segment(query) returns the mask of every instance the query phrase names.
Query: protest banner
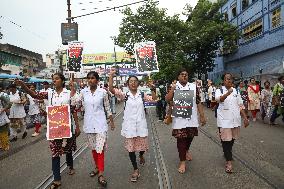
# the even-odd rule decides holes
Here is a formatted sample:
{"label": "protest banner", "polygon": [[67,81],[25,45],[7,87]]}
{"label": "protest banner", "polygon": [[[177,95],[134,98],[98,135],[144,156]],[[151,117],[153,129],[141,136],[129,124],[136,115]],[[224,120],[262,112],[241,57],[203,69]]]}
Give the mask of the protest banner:
{"label": "protest banner", "polygon": [[174,94],[173,101],[173,109],[172,116],[175,117],[182,118],[191,119],[192,113],[193,102],[194,96],[194,90],[176,90]]}
{"label": "protest banner", "polygon": [[60,106],[48,106],[46,107],[47,111],[47,140],[61,139],[66,138],[71,138],[72,135],[71,130],[70,110],[70,106],[68,105],[62,105]]}
{"label": "protest banner", "polygon": [[74,42],[69,42],[68,44],[67,59],[68,57],[67,64],[67,68],[70,74],[71,73],[80,72],[82,65],[82,58],[83,46],[83,42],[73,41]]}
{"label": "protest banner", "polygon": [[156,46],[155,42],[151,41],[146,42],[136,43],[134,46],[135,55],[136,63],[136,68],[138,73],[148,73],[157,72],[159,71],[157,58],[156,51]]}

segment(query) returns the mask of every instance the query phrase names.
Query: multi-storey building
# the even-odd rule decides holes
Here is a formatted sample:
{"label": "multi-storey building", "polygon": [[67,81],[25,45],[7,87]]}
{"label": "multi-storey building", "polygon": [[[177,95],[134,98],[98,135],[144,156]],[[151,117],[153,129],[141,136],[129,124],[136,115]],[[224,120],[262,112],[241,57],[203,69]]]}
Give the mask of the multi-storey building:
{"label": "multi-storey building", "polygon": [[7,44],[0,44],[0,54],[1,72],[4,72],[12,74],[16,74],[26,76],[33,76],[46,66],[45,65],[44,61],[43,63],[42,55],[13,45]]}
{"label": "multi-storey building", "polygon": [[[241,36],[237,43],[238,43],[238,47],[237,51],[226,55],[218,55],[215,61],[215,67],[213,72],[209,73],[208,77],[213,80],[218,79],[225,71],[233,73],[237,77],[243,78],[256,77],[256,79],[264,80],[276,78],[279,74],[283,74],[284,56],[284,0],[228,0],[222,7],[220,10],[228,21],[237,26],[238,26]],[[225,54],[221,52],[220,54]]]}

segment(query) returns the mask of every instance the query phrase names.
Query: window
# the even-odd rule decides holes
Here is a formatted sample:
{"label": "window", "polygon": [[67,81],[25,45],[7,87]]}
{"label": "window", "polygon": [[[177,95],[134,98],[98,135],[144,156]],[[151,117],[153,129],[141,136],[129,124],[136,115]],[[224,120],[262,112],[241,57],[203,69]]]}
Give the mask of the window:
{"label": "window", "polygon": [[244,40],[249,40],[258,36],[262,34],[263,26],[263,24],[262,19],[259,19],[243,29],[243,36]]}
{"label": "window", "polygon": [[225,17],[223,17],[225,21],[226,21],[230,20],[228,18],[228,13],[226,11],[223,16]]}
{"label": "window", "polygon": [[271,20],[272,24],[270,25],[272,25],[272,29],[279,27],[281,24],[281,7],[278,8],[273,11],[272,10]]}
{"label": "window", "polygon": [[247,8],[249,4],[249,0],[242,0],[242,10],[246,9]]}
{"label": "window", "polygon": [[232,18],[236,17],[237,15],[237,7],[235,2],[231,7],[232,13]]}

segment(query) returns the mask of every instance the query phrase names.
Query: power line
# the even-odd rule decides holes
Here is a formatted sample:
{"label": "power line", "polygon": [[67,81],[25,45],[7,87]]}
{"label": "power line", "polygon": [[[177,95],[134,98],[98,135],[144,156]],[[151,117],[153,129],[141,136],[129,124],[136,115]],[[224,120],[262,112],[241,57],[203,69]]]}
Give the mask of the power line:
{"label": "power line", "polygon": [[[119,6],[114,6],[116,7],[109,8],[102,10],[86,14],[85,14],[78,16],[67,18],[67,20],[73,20],[73,19],[82,17],[87,16],[94,14],[108,11],[113,10],[115,11],[117,9],[128,6],[140,3],[147,2],[150,0],[142,0],[140,1],[139,1],[123,5]],[[157,0],[156,2],[158,2]]]}
{"label": "power line", "polygon": [[12,20],[5,17],[1,15],[0,14],[0,19],[3,18],[1,19],[5,19],[5,20],[19,28],[23,29],[37,37],[43,40],[46,40],[46,38],[42,36],[41,35],[36,33],[36,32],[33,31],[28,29],[28,28],[23,27],[22,25],[18,24],[14,21],[12,21]]}

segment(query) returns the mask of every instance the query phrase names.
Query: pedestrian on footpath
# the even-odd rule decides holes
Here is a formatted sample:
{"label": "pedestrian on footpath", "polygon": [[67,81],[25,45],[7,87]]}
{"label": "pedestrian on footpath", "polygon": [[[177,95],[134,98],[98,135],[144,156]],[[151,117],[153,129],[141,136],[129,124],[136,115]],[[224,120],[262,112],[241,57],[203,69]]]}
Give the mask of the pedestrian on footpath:
{"label": "pedestrian on footpath", "polygon": [[6,113],[6,111],[10,108],[12,104],[11,104],[8,96],[3,92],[2,93],[2,88],[1,86],[0,99],[0,149],[1,147],[4,151],[8,151],[9,149],[9,140],[8,136],[9,126],[10,121]]}
{"label": "pedestrian on footpath", "polygon": [[[60,157],[64,154],[66,154],[66,162],[69,169],[68,174],[71,175],[75,174],[75,171],[73,167],[73,162],[72,151],[76,151],[76,137],[80,132],[78,118],[76,112],[74,112],[74,104],[70,103],[76,101],[72,98],[77,98],[73,95],[77,92],[72,90],[67,90],[65,87],[65,78],[63,74],[59,73],[55,73],[52,77],[53,82],[54,86],[54,89],[50,89],[47,93],[37,93],[29,89],[27,85],[23,81],[19,80],[15,80],[15,84],[22,87],[22,89],[26,91],[30,96],[36,99],[48,99],[48,106],[70,105],[71,114],[72,130],[72,137],[67,139],[57,139],[49,141],[49,145],[51,150],[52,160],[52,169],[53,173],[54,181],[48,189],[55,189],[61,187],[60,163]],[[72,82],[69,84],[72,85]],[[71,87],[72,89],[75,87]]]}
{"label": "pedestrian on footpath", "polygon": [[[179,90],[192,91],[194,95],[192,98],[192,113],[190,118],[173,117],[172,127],[173,127],[172,135],[177,139],[177,147],[179,155],[180,162],[178,172],[182,174],[186,172],[186,160],[191,161],[192,159],[189,149],[194,137],[198,135],[198,127],[201,123],[202,126],[205,125],[206,121],[204,116],[203,107],[201,103],[200,97],[195,83],[188,83],[188,73],[186,69],[181,69],[178,73],[178,79],[177,83],[173,83],[170,92],[166,96],[167,102],[173,101],[174,94]],[[183,104],[185,103],[180,103]]]}
{"label": "pedestrian on footpath", "polygon": [[274,109],[270,120],[270,124],[272,125],[276,125],[275,122],[276,119],[281,115],[282,115],[282,120],[284,123],[284,76],[280,76],[278,79],[279,82],[273,87],[273,100],[272,104],[274,105]]}
{"label": "pedestrian on footpath", "polygon": [[248,85],[248,90],[247,88],[248,94],[248,110],[252,112],[251,113],[253,118],[254,123],[256,120],[257,113],[260,109],[260,86],[256,84],[256,82],[254,78],[251,78],[250,81],[250,85]]}
{"label": "pedestrian on footpath", "polygon": [[[148,95],[143,93],[138,90],[139,82],[138,78],[135,76],[129,76],[127,83],[129,90],[128,92],[121,94],[113,88],[113,78],[115,74],[115,69],[111,69],[109,77],[109,89],[111,93],[115,94],[116,97],[121,95],[125,99],[124,112],[121,134],[125,139],[125,148],[129,153],[129,157],[133,166],[134,170],[133,174],[131,176],[131,182],[137,182],[138,178],[140,177],[140,173],[138,167],[136,159],[136,152],[140,152],[139,153],[140,164],[144,165],[145,163],[144,153],[148,150],[149,146],[148,145],[148,131],[145,112],[144,102],[150,99]],[[155,89],[153,85],[149,85],[152,95],[152,99],[156,101]]]}
{"label": "pedestrian on footpath", "polygon": [[[32,135],[32,137],[35,137],[39,135],[40,133],[41,124],[40,121],[40,114],[39,103],[43,103],[43,100],[40,100],[33,98],[28,94],[27,93],[27,98],[29,106],[29,109],[28,114],[30,117],[30,122],[34,124],[35,130],[35,131]],[[29,86],[30,90],[36,93],[36,85],[34,84],[30,84]]]}
{"label": "pedestrian on footpath", "polygon": [[239,136],[240,132],[240,128],[242,124],[241,116],[242,114],[244,125],[246,128],[249,124],[246,113],[245,114],[243,102],[240,94],[233,86],[233,76],[229,73],[223,74],[223,80],[224,84],[221,88],[216,91],[216,99],[219,103],[217,111],[217,124],[219,131],[220,136],[224,154],[226,160],[225,167],[225,171],[228,173],[232,173],[232,149],[234,142]]}
{"label": "pedestrian on footpath", "polygon": [[261,92],[261,116],[263,123],[264,121],[265,116],[270,117],[271,104],[272,100],[273,93],[270,86],[270,82],[269,81],[265,81],[264,83],[264,87],[265,87]]}
{"label": "pedestrian on footpath", "polygon": [[105,89],[98,87],[99,77],[98,73],[94,71],[87,73],[88,87],[81,90],[78,101],[79,100],[80,104],[84,107],[85,112],[84,116],[84,120],[83,131],[87,134],[88,144],[91,150],[92,150],[92,154],[96,167],[90,174],[91,177],[98,175],[98,182],[101,186],[105,187],[107,186],[107,182],[104,176],[103,176],[105,164],[104,162],[105,156],[105,149],[107,140],[107,136],[108,126],[107,119],[110,122],[111,130],[115,128],[109,102],[108,93]]}
{"label": "pedestrian on footpath", "polygon": [[26,138],[27,134],[26,129],[26,125],[25,121],[26,113],[24,107],[25,102],[26,104],[27,99],[24,93],[17,90],[17,89],[16,85],[12,84],[9,87],[10,91],[9,95],[10,101],[12,104],[10,111],[9,117],[11,122],[10,125],[10,130],[11,142],[17,141],[17,130],[20,128],[23,132],[22,139]]}

